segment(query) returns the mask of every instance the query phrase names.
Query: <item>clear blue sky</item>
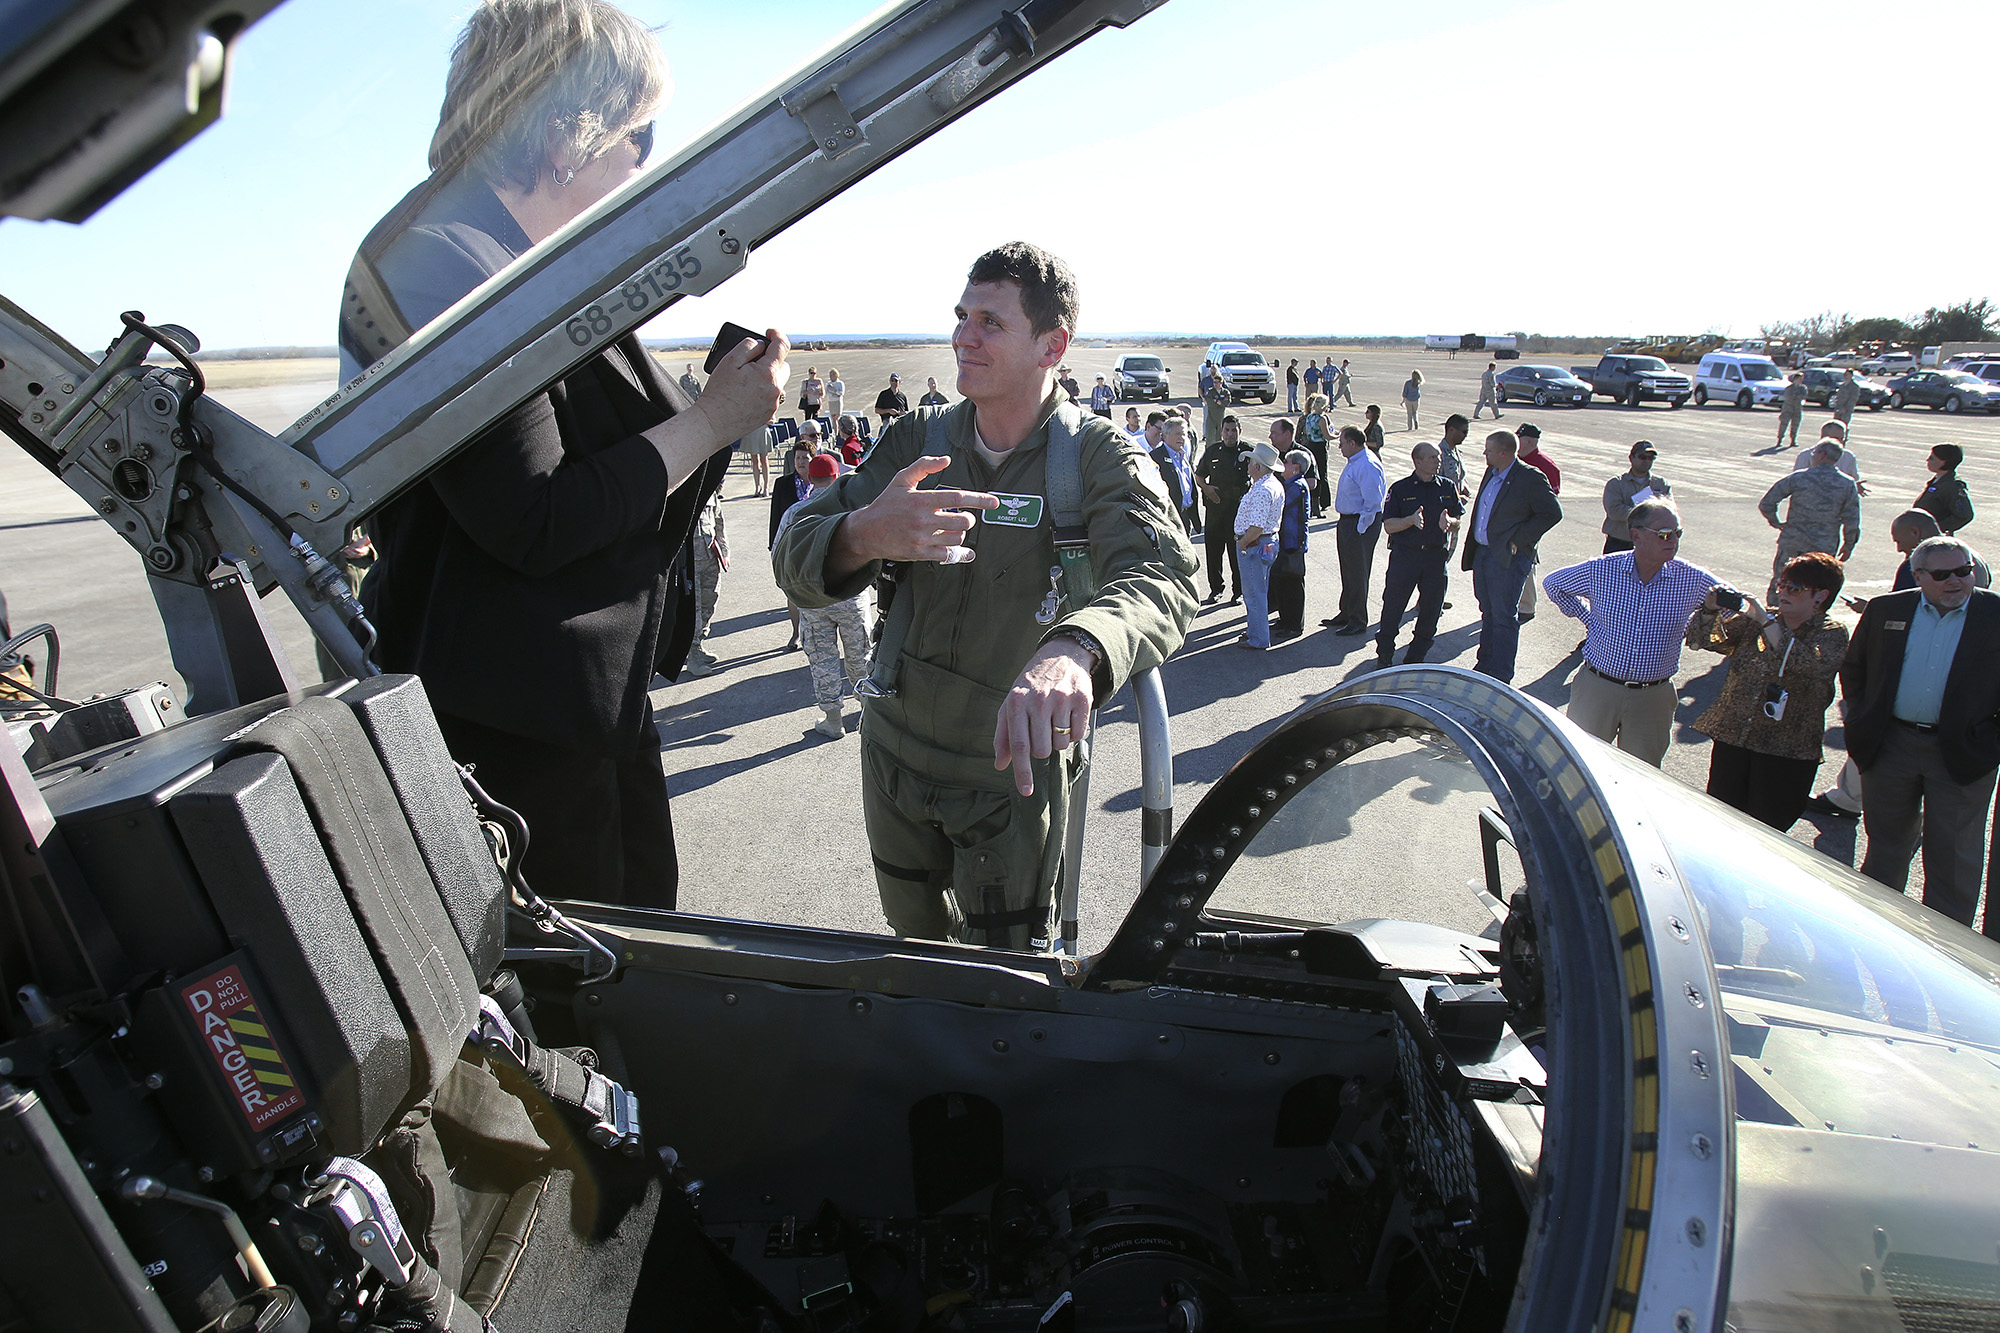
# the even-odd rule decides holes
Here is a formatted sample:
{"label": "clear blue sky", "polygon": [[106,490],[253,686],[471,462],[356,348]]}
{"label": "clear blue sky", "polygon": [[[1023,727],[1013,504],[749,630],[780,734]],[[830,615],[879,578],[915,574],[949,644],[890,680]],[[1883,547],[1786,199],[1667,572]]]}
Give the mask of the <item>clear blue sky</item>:
{"label": "clear blue sky", "polygon": [[[2000,198],[1986,137],[1953,131],[1989,123],[1985,53],[1952,72],[1953,53],[2000,50],[2000,4],[1934,2],[1913,22],[1878,4],[1738,2],[1717,22],[1689,10],[1558,0],[1428,0],[1422,6],[1174,0],[1127,31],[1100,35],[825,207],[754,256],[746,273],[650,325],[653,336],[705,335],[724,318],[803,333],[944,332],[968,259],[991,243],[1020,237],[1068,258],[1083,283],[1085,331],[1310,332],[1753,332],[1759,322],[1822,310],[1909,315],[1930,304],[1997,295],[1993,266],[1976,243]],[[210,347],[330,343],[341,279],[359,237],[421,175],[450,44],[472,0],[289,0],[243,38],[227,118],[83,226],[0,222],[0,290],[83,346],[103,346],[126,307],[193,327]],[[677,86],[659,127],[663,148],[688,138],[870,11],[852,0],[633,0],[628,8],[660,28]]]}

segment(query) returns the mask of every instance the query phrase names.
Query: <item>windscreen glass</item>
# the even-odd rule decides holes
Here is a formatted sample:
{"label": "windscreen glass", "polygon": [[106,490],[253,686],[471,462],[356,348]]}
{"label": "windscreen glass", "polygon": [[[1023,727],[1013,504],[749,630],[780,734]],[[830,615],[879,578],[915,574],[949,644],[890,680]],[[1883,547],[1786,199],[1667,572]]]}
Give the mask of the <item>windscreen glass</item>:
{"label": "windscreen glass", "polygon": [[1739,1120],[1960,1147],[1989,1140],[2000,1121],[2000,945],[1963,930],[1929,909],[1670,781],[1653,792],[1655,818],[1696,904],[1715,964],[1722,1009],[1728,1020]]}
{"label": "windscreen glass", "polygon": [[1162,369],[1162,363],[1158,357],[1139,356],[1124,358],[1123,367],[1127,372],[1136,371],[1157,372]]}
{"label": "windscreen glass", "polygon": [[1668,780],[1649,792],[1650,812],[1694,901],[1715,967],[1734,1110],[1735,1224],[1727,1328],[1772,1330],[1821,1329],[1839,1325],[1835,1311],[1852,1311],[1862,1328],[1984,1328],[1994,1306],[1991,1228],[1999,1218],[2000,1156],[1993,1151],[2000,1112],[2000,949],[1905,897]]}
{"label": "windscreen glass", "polygon": [[1768,363],[1747,363],[1743,366],[1744,378],[1755,381],[1783,379],[1783,373],[1776,365]]}
{"label": "windscreen glass", "polygon": [[[548,30],[534,30],[528,19],[482,7],[449,53],[440,108],[428,148],[429,174],[415,181],[361,242],[345,282],[339,327],[340,375],[351,378],[583,212],[633,181],[655,156],[655,120],[672,86],[665,55],[655,35],[638,19],[614,9],[571,32],[564,14],[554,10],[533,19]],[[667,302],[684,277],[670,265],[647,286],[636,284],[614,300],[619,309],[586,310],[576,341],[587,343],[611,330],[613,318]]]}
{"label": "windscreen glass", "polygon": [[1263,366],[1263,360],[1259,355],[1249,352],[1231,352],[1223,355],[1221,364],[1225,366]]}
{"label": "windscreen glass", "polygon": [[[2000,1054],[2000,945],[1947,928],[1943,917],[1787,839],[1758,836],[1764,831],[1699,795],[1662,783],[1659,798],[1688,806],[1692,836],[1669,838],[1671,852],[1698,900],[1724,995],[1816,1011],[1831,1019],[1895,1028],[1979,1045]],[[1660,826],[1673,831],[1676,823],[1663,815]]]}
{"label": "windscreen glass", "polygon": [[[1481,813],[1494,804],[1486,784],[1455,744],[1441,739],[1391,739],[1364,749],[1318,775],[1259,830],[1210,898],[1208,908],[1334,924],[1377,917],[1414,921],[1497,940],[1496,919],[1480,895],[1486,884],[1483,866]],[[1499,902],[1523,885],[1520,859],[1504,842],[1496,848],[1501,869]]]}

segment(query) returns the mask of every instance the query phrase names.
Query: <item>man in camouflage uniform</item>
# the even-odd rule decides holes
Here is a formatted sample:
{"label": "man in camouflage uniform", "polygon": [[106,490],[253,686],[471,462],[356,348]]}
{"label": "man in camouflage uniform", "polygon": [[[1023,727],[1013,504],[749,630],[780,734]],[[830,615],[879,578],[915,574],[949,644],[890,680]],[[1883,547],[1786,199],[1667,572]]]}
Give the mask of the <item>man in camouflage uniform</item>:
{"label": "man in camouflage uniform", "polygon": [[[1221,437],[1223,419],[1232,400],[1230,391],[1218,365],[1204,396],[1204,420],[1202,430],[1202,442],[1211,442]],[[1191,449],[1197,442],[1190,438],[1189,444]]]}
{"label": "man in camouflage uniform", "polygon": [[1802,372],[1794,372],[1790,375],[1781,400],[1777,432],[1777,447],[1786,447],[1788,429],[1790,437],[1790,447],[1796,447],[1798,431],[1802,421],[1806,400],[1806,388]]}
{"label": "man in camouflage uniform", "polygon": [[696,677],[708,675],[719,664],[719,659],[707,651],[704,644],[719,599],[719,577],[727,569],[728,553],[725,522],[718,494],[711,498],[699,515],[692,541],[694,574],[696,586],[697,618],[691,647],[683,670]]}
{"label": "man in camouflage uniform", "polygon": [[1842,423],[1843,427],[1851,428],[1851,420],[1859,399],[1859,386],[1856,381],[1855,372],[1850,368],[1845,371],[1841,384],[1832,397],[1830,404],[1834,417]]}
{"label": "man in camouflage uniform", "polygon": [[[845,736],[843,709],[843,665],[846,687],[856,686],[869,675],[871,652],[869,617],[866,603],[873,600],[868,591],[824,606],[800,608],[798,634],[810,668],[815,700],[824,715],[814,730],[835,740]],[[800,507],[833,484],[839,467],[830,453],[815,456],[807,468],[811,490],[782,515],[774,542],[782,541]]]}
{"label": "man in camouflage uniform", "polygon": [[[1480,391],[1472,420],[1477,421],[1482,410],[1490,408],[1493,412],[1495,421],[1502,419],[1497,394],[1497,362],[1490,361],[1482,376]],[[1532,576],[1527,586],[1532,588],[1533,582]]]}
{"label": "man in camouflage uniform", "polygon": [[[1809,552],[1836,554],[1843,562],[1850,557],[1860,534],[1860,502],[1855,482],[1839,470],[1838,463],[1844,450],[1836,440],[1822,439],[1813,452],[1811,467],[1786,474],[1765,493],[1758,505],[1767,522],[1779,532],[1773,582],[1789,560]],[[1790,503],[1784,522],[1778,519],[1778,505],[1789,497]]]}
{"label": "man in camouflage uniform", "polygon": [[[1193,551],[1164,494],[1159,471],[1138,443],[1108,422],[1065,404],[1054,380],[1079,319],[1075,279],[1059,258],[1015,242],[975,260],[956,314],[953,343],[962,402],[895,421],[858,469],[803,503],[774,551],[779,584],[802,607],[824,606],[869,585],[887,560],[901,565],[873,675],[863,688],[862,802],[885,917],[899,934],[1021,948],[1047,937],[1091,714],[1135,673],[1160,665],[1178,646],[1196,610]],[[1075,597],[1057,554],[1048,471],[1051,436],[1075,439],[1092,592]]]}

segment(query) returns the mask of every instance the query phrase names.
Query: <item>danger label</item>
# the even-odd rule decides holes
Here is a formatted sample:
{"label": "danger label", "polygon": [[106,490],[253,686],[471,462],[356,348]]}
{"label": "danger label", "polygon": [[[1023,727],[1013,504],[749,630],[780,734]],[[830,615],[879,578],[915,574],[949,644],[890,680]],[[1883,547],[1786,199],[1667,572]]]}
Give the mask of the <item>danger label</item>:
{"label": "danger label", "polygon": [[232,964],[182,988],[180,994],[201,1039],[252,1130],[261,1132],[304,1106],[303,1097],[238,966]]}

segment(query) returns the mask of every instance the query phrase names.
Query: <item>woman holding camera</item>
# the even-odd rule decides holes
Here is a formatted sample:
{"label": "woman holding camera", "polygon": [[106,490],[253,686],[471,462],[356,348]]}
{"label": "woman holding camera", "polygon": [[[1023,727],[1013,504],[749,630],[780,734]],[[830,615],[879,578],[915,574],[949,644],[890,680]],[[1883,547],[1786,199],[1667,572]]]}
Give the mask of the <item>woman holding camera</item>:
{"label": "woman holding camera", "polygon": [[[657,671],[674,678],[688,655],[698,614],[686,570],[697,517],[720,488],[735,440],[764,440],[787,381],[786,340],[774,330],[726,352],[693,403],[633,334],[604,340],[593,357],[513,410],[369,519],[379,558],[361,589],[380,635],[375,657],[386,670],[421,674],[451,755],[532,829],[524,875],[543,895],[673,909],[680,874],[649,686]],[[647,25],[602,0],[482,0],[454,45],[427,177],[367,234],[344,289],[339,329],[343,379],[352,378],[487,280],[639,174],[652,146],[654,117],[670,86],[665,58]]]}
{"label": "woman holding camera", "polygon": [[[1728,655],[1729,672],[1719,699],[1692,724],[1713,739],[1708,794],[1783,832],[1803,814],[1822,756],[1825,717],[1848,644],[1848,629],[1827,616],[1845,580],[1841,563],[1831,555],[1811,552],[1788,561],[1777,580],[1775,610],[1765,611],[1751,596],[1713,589],[1689,622],[1687,646]],[[1740,603],[1739,609],[1724,609],[1730,600]]]}

